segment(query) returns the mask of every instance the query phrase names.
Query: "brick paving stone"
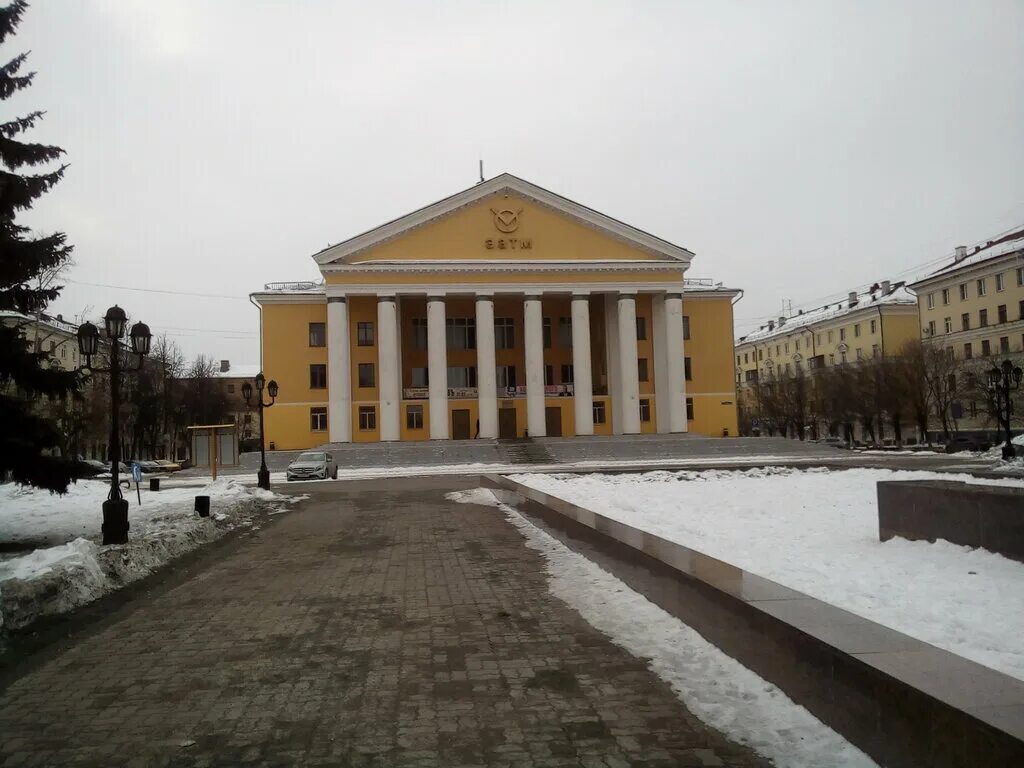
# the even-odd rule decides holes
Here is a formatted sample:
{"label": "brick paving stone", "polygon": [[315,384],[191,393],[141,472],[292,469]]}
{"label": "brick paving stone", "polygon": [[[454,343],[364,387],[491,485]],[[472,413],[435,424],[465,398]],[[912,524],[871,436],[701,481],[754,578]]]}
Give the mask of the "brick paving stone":
{"label": "brick paving stone", "polygon": [[525,547],[521,535],[494,509],[446,502],[445,491],[476,486],[475,479],[442,477],[316,485],[311,499],[184,581],[136,598],[133,606],[99,628],[74,635],[68,646],[29,668],[0,692],[0,766],[280,766],[303,765],[402,766],[623,766],[718,765],[737,768],[768,765],[765,761],[699,722],[652,672],[549,593],[541,555]]}

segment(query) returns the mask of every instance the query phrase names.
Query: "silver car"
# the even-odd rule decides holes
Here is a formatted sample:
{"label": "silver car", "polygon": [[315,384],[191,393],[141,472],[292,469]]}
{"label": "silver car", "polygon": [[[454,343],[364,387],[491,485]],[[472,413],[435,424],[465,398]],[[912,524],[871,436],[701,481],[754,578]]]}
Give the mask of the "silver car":
{"label": "silver car", "polygon": [[286,475],[288,481],[297,480],[326,479],[337,479],[338,468],[331,454],[323,451],[313,451],[300,454],[288,465]]}

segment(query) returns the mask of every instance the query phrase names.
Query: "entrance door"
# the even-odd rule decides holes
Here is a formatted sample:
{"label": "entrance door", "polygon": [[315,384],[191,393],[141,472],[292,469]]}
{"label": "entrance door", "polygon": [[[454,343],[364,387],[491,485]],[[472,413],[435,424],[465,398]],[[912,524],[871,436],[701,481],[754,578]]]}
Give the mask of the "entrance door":
{"label": "entrance door", "polygon": [[452,438],[456,440],[463,440],[471,438],[470,423],[470,411],[467,409],[454,409],[452,412]]}
{"label": "entrance door", "polygon": [[499,433],[499,439],[515,439],[517,436],[517,431],[516,410],[511,407],[507,407],[498,409]]}
{"label": "entrance door", "polygon": [[551,437],[557,437],[562,436],[561,407],[546,407],[545,411],[546,429],[546,436]]}

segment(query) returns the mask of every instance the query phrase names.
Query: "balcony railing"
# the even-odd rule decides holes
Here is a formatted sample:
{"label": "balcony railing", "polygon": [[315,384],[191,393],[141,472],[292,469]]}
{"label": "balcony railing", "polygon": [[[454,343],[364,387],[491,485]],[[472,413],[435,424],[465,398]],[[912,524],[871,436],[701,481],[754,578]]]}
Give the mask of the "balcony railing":
{"label": "balcony railing", "polygon": [[[518,386],[514,387],[496,387],[496,398],[503,399],[510,399],[525,398],[527,394],[527,386]],[[456,388],[448,387],[447,392],[447,399],[474,399],[478,397],[479,391],[477,387],[460,387]],[[545,385],[544,390],[545,397],[571,397],[574,393],[573,384],[561,384],[559,385]],[[429,387],[404,387],[403,392],[403,399],[410,400],[429,400]]]}

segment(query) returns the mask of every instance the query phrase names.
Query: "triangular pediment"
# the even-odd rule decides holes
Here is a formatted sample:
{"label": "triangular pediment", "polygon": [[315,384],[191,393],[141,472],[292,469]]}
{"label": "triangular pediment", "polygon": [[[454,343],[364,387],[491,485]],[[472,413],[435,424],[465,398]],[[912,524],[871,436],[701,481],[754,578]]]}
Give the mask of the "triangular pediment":
{"label": "triangular pediment", "polygon": [[403,262],[472,261],[602,261],[669,261],[686,268],[693,254],[686,249],[656,237],[509,174],[503,174],[315,254],[314,258],[321,267],[342,268],[346,265]]}

